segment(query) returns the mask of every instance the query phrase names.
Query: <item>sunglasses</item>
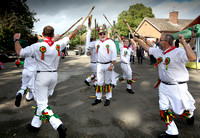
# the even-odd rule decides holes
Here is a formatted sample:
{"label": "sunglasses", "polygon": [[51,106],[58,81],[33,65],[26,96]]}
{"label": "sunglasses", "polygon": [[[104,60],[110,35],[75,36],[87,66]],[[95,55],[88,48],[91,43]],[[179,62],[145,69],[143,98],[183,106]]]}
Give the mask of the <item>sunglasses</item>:
{"label": "sunglasses", "polygon": [[99,33],[99,35],[105,35],[107,33]]}

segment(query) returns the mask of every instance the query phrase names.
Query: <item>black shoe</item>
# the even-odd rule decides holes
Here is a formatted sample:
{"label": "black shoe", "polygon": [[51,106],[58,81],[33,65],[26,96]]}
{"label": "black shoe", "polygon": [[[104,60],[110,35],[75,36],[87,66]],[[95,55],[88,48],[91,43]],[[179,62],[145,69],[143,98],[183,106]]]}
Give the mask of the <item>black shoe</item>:
{"label": "black shoe", "polygon": [[93,105],[97,105],[97,104],[102,102],[100,98],[100,100],[97,99],[94,101],[95,102],[91,104]]}
{"label": "black shoe", "polygon": [[106,99],[105,104],[104,102],[104,106],[106,106],[110,105],[110,100]]}
{"label": "black shoe", "polygon": [[34,132],[39,132],[40,128],[33,127],[31,124],[28,124],[28,130]]}
{"label": "black shoe", "polygon": [[193,116],[190,118],[186,119],[187,124],[189,125],[193,125],[194,123],[194,116]]}
{"label": "black shoe", "polygon": [[126,91],[132,94],[134,94],[133,90],[131,89],[126,89]]}
{"label": "black shoe", "polygon": [[16,97],[15,103],[16,107],[19,107],[21,103],[21,100],[22,96],[20,92]]}
{"label": "black shoe", "polygon": [[86,85],[90,86],[89,82],[87,80],[83,81],[87,84]]}
{"label": "black shoe", "polygon": [[67,128],[63,125],[65,124],[61,124],[57,129],[58,133],[59,133],[59,137],[61,138],[65,138],[66,136],[66,132]]}
{"label": "black shoe", "polygon": [[170,135],[166,133],[162,134],[157,138],[178,138],[178,135]]}

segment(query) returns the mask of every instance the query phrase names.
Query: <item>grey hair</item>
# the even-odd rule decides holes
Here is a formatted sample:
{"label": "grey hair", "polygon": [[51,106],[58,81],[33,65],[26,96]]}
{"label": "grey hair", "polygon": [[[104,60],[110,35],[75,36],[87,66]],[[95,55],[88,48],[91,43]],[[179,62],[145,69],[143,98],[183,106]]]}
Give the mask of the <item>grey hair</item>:
{"label": "grey hair", "polygon": [[165,34],[165,39],[170,43],[168,44],[173,45],[174,37],[170,34]]}

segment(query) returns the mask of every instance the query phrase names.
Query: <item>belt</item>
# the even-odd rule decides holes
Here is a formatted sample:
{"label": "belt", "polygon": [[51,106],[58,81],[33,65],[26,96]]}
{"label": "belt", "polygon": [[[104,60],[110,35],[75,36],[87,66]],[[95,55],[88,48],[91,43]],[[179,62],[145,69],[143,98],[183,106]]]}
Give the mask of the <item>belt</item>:
{"label": "belt", "polygon": [[111,61],[109,62],[96,62],[102,64],[107,64],[111,63]]}
{"label": "belt", "polygon": [[96,62],[89,62],[92,63],[98,63]]}
{"label": "belt", "polygon": [[37,73],[44,72],[57,72],[57,70],[52,70],[54,71],[37,71]]}
{"label": "belt", "polygon": [[161,81],[163,83],[167,85],[174,85],[179,84],[188,83],[186,81],[182,82],[177,82],[173,83]]}

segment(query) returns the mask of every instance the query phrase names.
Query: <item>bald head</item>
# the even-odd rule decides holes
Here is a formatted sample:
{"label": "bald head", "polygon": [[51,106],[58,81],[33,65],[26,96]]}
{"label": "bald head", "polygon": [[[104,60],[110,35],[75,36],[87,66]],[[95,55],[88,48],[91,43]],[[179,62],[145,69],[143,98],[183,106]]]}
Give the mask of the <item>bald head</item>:
{"label": "bald head", "polygon": [[46,26],[45,28],[44,26],[43,32],[43,36],[46,37],[51,37],[51,39],[54,35],[54,28],[51,26]]}

